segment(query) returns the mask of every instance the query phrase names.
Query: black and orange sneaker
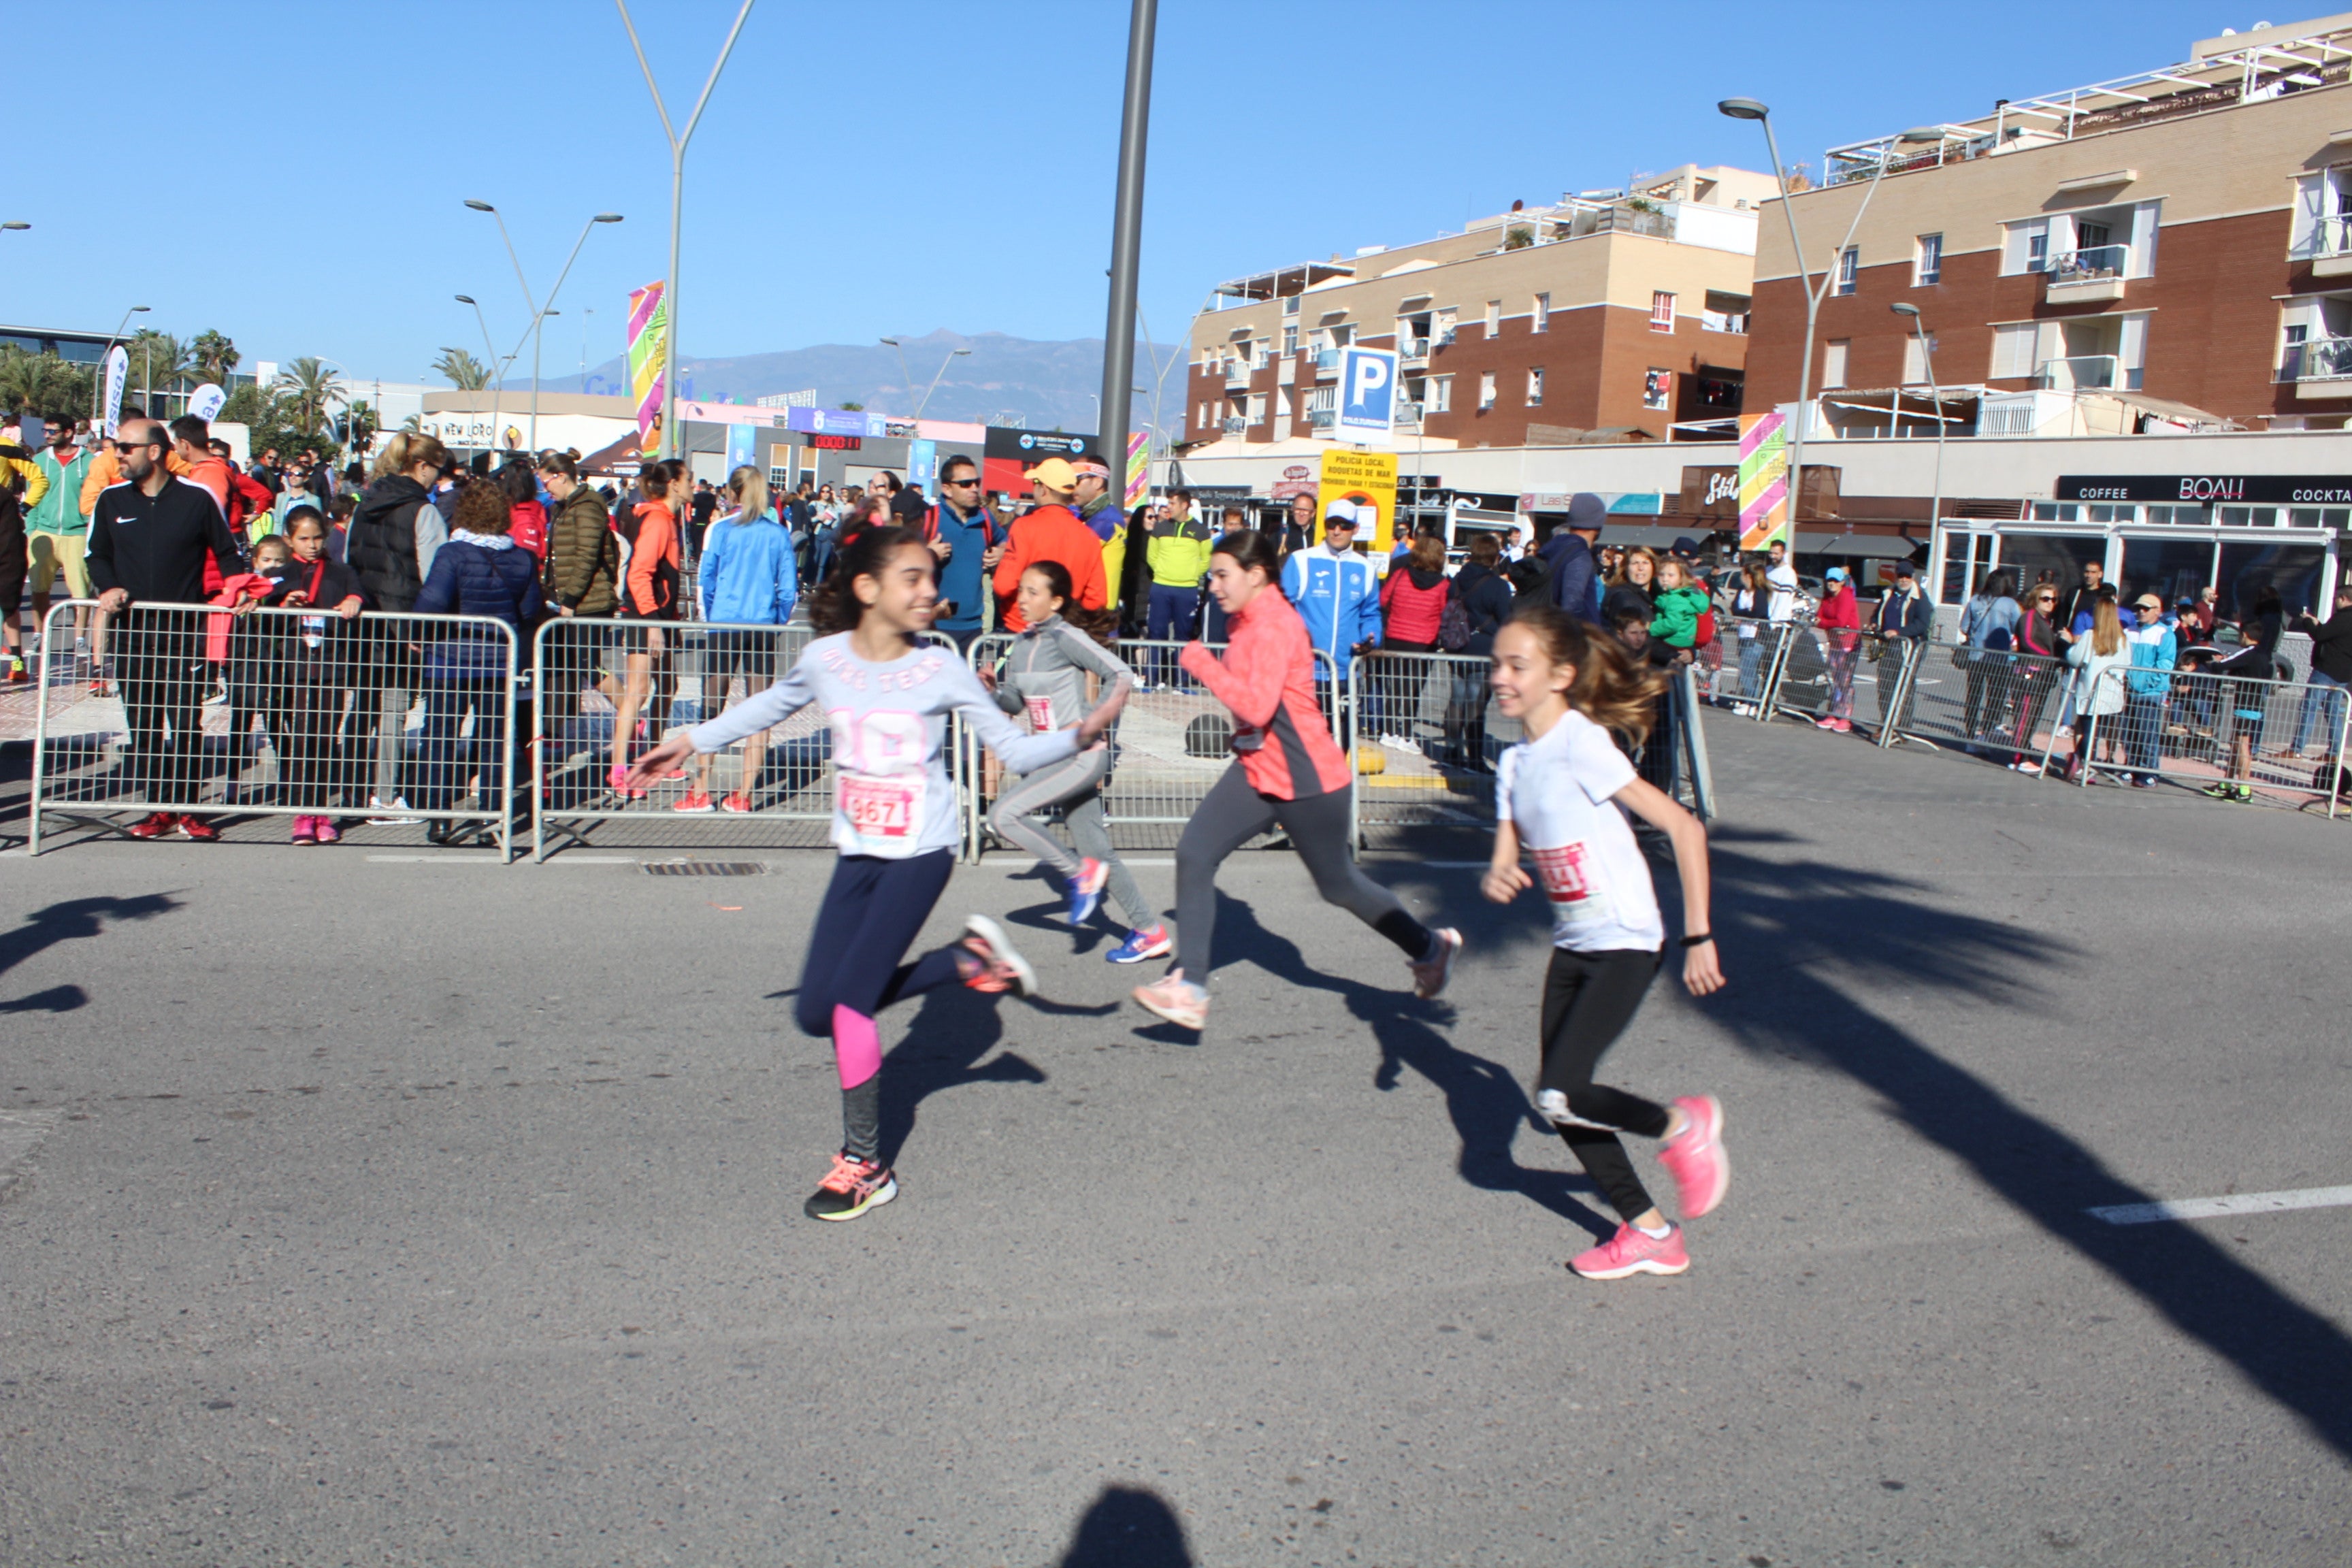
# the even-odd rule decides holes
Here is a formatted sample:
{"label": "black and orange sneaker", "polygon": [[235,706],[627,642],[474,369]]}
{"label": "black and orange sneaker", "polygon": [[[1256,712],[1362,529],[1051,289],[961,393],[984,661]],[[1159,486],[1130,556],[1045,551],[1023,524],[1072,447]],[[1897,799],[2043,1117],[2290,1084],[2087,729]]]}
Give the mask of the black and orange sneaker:
{"label": "black and orange sneaker", "polygon": [[898,1193],[892,1170],[877,1162],[859,1160],[844,1151],[835,1154],[832,1169],[804,1205],[804,1212],[812,1218],[827,1221],[852,1221],[872,1209],[894,1199]]}

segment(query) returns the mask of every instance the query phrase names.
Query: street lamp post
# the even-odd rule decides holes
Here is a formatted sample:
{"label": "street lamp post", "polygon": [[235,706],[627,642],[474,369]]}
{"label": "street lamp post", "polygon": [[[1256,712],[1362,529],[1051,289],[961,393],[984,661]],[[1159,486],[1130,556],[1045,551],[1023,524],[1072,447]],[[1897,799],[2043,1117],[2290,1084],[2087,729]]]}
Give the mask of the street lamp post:
{"label": "street lamp post", "polygon": [[551,308],[590,231],[597,225],[623,222],[623,216],[615,213],[595,214],[583,227],[545,301],[535,302],[500,212],[490,203],[467,197],[463,204],[470,209],[489,214],[495,218],[531,313],[530,335],[533,357],[527,447],[535,454],[538,449],[536,425],[541,371],[542,330],[545,317],[560,313]]}
{"label": "street lamp post", "polygon": [[1130,411],[1127,390],[1132,382],[1140,234],[1157,5],[1157,0],[1132,0],[1116,191],[1103,375],[1097,406],[1098,444],[1104,458],[1114,469],[1113,493],[1122,510],[1125,505],[1126,451]]}
{"label": "street lamp post", "polygon": [[[1766,105],[1754,99],[1734,98],[1719,101],[1718,111],[1730,118],[1758,121],[1764,130],[1806,303],[1805,329],[1801,348],[1800,381],[1796,424],[1790,438],[1789,505],[1787,521],[1791,556],[1794,552],[1794,535],[1801,510],[1805,431],[1810,420],[1811,350],[1820,304],[1837,276],[1838,259],[1850,244],[1890,159],[1883,153],[1869,185],[1818,288],[1814,287],[1799,235],[1785,170],[1781,162]],[[1942,142],[1942,130],[1924,127],[1906,131],[1896,140],[1902,144]]]}
{"label": "street lamp post", "polygon": [[675,457],[683,447],[675,416],[677,384],[677,347],[679,340],[678,279],[683,169],[686,149],[754,1],[744,0],[682,134],[675,130],[631,19],[625,0],[615,0],[672,151],[673,176],[668,271],[666,282],[667,329],[665,350],[662,457]]}
{"label": "street lamp post", "polygon": [[971,351],[964,348],[958,348],[950,351],[950,354],[944,358],[939,372],[919,402],[915,410],[915,417],[919,418],[928,403],[929,398],[936,389],[953,358],[969,356]]}
{"label": "street lamp post", "polygon": [[898,338],[886,336],[877,340],[883,344],[893,347],[901,362],[902,374],[902,383],[906,391],[911,393],[911,373],[905,355],[902,342]]}
{"label": "street lamp post", "polygon": [[493,423],[491,434],[492,449],[496,449],[499,436],[500,412],[499,385],[500,377],[495,349],[478,302],[472,296],[461,293],[454,296],[457,300],[473,307],[484,339],[488,363],[486,366],[489,375],[493,395]]}
{"label": "street lamp post", "polygon": [[1899,301],[1892,304],[1891,310],[1899,317],[1906,318],[1920,346],[1924,369],[1929,384],[1935,408],[1937,447],[1931,500],[1930,526],[1931,531],[1930,547],[1932,552],[1940,527],[1940,498],[1945,450],[1946,421],[1938,384],[1933,367],[1931,341],[1925,331],[1921,313],[1916,305]]}

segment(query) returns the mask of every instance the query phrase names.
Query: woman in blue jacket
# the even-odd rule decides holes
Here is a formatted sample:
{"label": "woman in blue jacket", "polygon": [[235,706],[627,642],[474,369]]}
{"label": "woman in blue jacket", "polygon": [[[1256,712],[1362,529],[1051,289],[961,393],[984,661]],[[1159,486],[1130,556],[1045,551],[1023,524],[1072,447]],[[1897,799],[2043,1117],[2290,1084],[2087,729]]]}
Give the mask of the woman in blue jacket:
{"label": "woman in blue jacket", "polygon": [[[726,487],[733,510],[717,521],[707,535],[698,576],[701,617],[715,628],[705,636],[701,718],[708,722],[723,709],[735,675],[743,675],[746,699],[766,689],[783,657],[782,627],[791,619],[798,596],[797,569],[791,537],[771,509],[767,483],[755,467],[735,468]],[[761,730],[744,741],[738,787],[723,799],[725,811],[748,814],[766,755],[768,732]],[[706,814],[715,809],[709,793],[710,754],[698,757],[696,784],[672,807],[677,813]]]}
{"label": "woman in blue jacket", "polygon": [[[448,635],[425,648],[424,784],[417,805],[427,813],[451,810],[470,771],[482,778],[478,811],[488,816],[504,809],[494,786],[505,746],[509,653],[543,607],[537,560],[509,538],[509,503],[499,486],[479,481],[466,487],[457,501],[447,541],[434,552],[432,566],[412,608],[419,615],[450,615],[497,619],[512,631],[511,638],[478,624],[449,626]],[[471,769],[458,761],[459,735],[467,711],[474,713]],[[426,837],[436,844],[449,841],[457,823],[441,818],[428,823]]]}

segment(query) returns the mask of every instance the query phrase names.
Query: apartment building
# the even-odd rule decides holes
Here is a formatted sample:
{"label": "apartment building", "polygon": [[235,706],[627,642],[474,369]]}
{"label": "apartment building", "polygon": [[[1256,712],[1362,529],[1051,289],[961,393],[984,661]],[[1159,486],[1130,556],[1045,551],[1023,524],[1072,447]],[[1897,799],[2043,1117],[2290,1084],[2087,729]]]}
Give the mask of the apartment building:
{"label": "apartment building", "polygon": [[1188,347],[1186,446],[1224,441],[1256,447],[1327,435],[1334,405],[1339,351],[1351,342],[1401,351],[1403,390],[1397,436],[1433,447],[1506,447],[1667,438],[1671,426],[1727,434],[1742,405],[1758,210],[1777,188],[1769,174],[1686,165],[1621,191],[1589,193],[1478,220],[1431,241],[1305,263],[1221,283],[1192,323]]}
{"label": "apartment building", "polygon": [[[1791,197],[1814,266],[1835,275],[1812,342],[1812,387],[1830,398],[1820,416],[1836,429],[1893,424],[1888,389],[1926,390],[1927,366],[1908,319],[1889,312],[1897,301],[1916,306],[1930,335],[1937,379],[1982,406],[1956,412],[2020,435],[2072,408],[2036,393],[2113,392],[2105,403],[2179,426],[2231,422],[2245,429],[2342,428],[2352,411],[2352,14],[2198,42],[2186,61],[2037,99],[2001,101],[1981,117],[1941,125],[1941,144],[1906,145],[1891,135],[1829,151],[1823,186]],[[1752,407],[1795,398],[1805,308],[1786,229],[1774,213],[1762,226],[1749,360]],[[1866,199],[1868,205],[1849,246],[1829,255]]]}

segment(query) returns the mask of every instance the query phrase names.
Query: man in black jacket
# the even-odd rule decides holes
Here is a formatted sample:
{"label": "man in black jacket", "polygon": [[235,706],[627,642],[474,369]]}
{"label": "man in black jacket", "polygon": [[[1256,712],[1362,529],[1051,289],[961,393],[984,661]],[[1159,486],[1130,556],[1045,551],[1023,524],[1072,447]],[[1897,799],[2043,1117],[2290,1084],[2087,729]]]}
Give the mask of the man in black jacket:
{"label": "man in black jacket", "polygon": [[1875,625],[1883,647],[1878,666],[1878,691],[1883,721],[1900,731],[1910,719],[1911,702],[1907,692],[1899,714],[1887,709],[1896,691],[1906,659],[1918,657],[1932,631],[1934,607],[1916,582],[1916,567],[1907,561],[1895,565],[1894,584],[1880,604]]}
{"label": "man in black jacket", "polygon": [[[100,608],[111,616],[114,658],[128,732],[128,777],[150,803],[192,801],[200,777],[207,616],[202,611],[168,607],[205,603],[205,565],[208,554],[225,580],[245,570],[221,505],[205,486],[173,476],[165,466],[169,439],[158,421],[142,418],[125,421],[114,441],[123,481],[101,490],[94,508],[88,547],[88,566]],[[156,809],[128,830],[134,838],[155,839],[177,834],[196,841],[217,840],[218,831],[201,817]]]}
{"label": "man in black jacket", "polygon": [[2326,621],[2313,625],[2306,616],[2298,629],[2306,629],[2313,642],[2309,689],[2303,702],[2294,753],[2305,753],[2315,723],[2325,722],[2328,741],[2324,755],[2335,755],[2334,738],[2341,731],[2345,700],[2342,689],[2352,686],[2352,582],[2337,587],[2333,599],[2333,612]]}
{"label": "man in black jacket", "polygon": [[[1469,624],[1469,637],[1460,653],[1481,660],[1491,656],[1496,634],[1510,614],[1516,598],[1509,581],[1501,571],[1499,536],[1483,530],[1469,534],[1469,559],[1457,571],[1448,585],[1450,601],[1461,606]],[[1445,727],[1455,765],[1475,773],[1493,772],[1486,743],[1486,676],[1477,665],[1453,664]]]}
{"label": "man in black jacket", "polygon": [[1607,514],[1607,503],[1594,492],[1578,492],[1571,497],[1567,520],[1544,544],[1538,554],[1547,565],[1551,603],[1581,620],[1597,625],[1601,619],[1600,600],[1593,591],[1597,568],[1591,547],[1601,529]]}

